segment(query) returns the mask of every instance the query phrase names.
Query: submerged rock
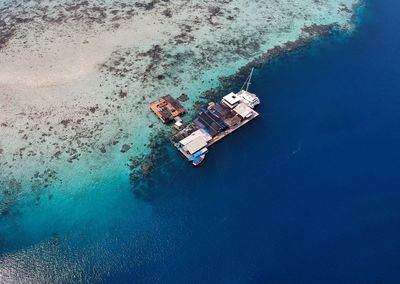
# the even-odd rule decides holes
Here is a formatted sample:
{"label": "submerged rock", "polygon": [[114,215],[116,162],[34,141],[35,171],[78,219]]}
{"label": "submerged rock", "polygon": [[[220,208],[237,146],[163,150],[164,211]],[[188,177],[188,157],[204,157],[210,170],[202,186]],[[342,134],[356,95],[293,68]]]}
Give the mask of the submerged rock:
{"label": "submerged rock", "polygon": [[185,102],[190,98],[185,94],[184,93],[180,95],[177,99],[182,102]]}
{"label": "submerged rock", "polygon": [[130,150],[131,146],[127,144],[124,144],[121,149],[121,152],[124,153]]}
{"label": "submerged rock", "polygon": [[150,173],[154,166],[153,162],[150,157],[149,159],[146,159],[143,163],[141,167],[141,171],[143,175],[148,175]]}

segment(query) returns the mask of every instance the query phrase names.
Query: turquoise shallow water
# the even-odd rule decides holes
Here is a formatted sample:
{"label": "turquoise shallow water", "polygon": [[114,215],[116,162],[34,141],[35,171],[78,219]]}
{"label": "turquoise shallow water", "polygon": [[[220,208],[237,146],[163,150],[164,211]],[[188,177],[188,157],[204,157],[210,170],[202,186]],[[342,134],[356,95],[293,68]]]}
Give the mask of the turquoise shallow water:
{"label": "turquoise shallow water", "polygon": [[283,58],[257,71],[252,88],[261,98],[260,117],[252,124],[213,147],[204,164],[196,170],[180,158],[154,172],[144,185],[158,193],[158,198],[149,202],[136,200],[123,173],[114,173],[83,191],[74,191],[81,181],[71,178],[69,190],[50,190],[52,197],[42,194],[36,207],[29,199],[0,220],[0,275],[5,282],[16,283],[251,283],[398,283],[400,267],[397,260],[400,255],[399,206],[400,202],[399,189],[399,100],[398,66],[400,62],[399,22],[396,8],[400,8],[395,0],[383,2],[370,1],[359,29],[353,37],[344,39],[339,35],[333,40],[324,40],[315,44],[311,48]]}

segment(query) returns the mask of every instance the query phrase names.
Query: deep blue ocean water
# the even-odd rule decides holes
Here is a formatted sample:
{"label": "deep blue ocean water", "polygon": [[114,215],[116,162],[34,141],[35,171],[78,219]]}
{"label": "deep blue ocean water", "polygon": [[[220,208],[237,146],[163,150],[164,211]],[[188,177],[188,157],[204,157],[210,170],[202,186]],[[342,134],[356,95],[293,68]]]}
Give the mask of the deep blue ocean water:
{"label": "deep blue ocean water", "polygon": [[[119,188],[111,190],[113,198],[107,197],[108,192],[75,199],[75,212],[68,212],[73,220],[78,220],[63,231],[63,222],[57,225],[57,231],[50,244],[38,249],[34,244],[47,239],[39,233],[24,245],[18,244],[12,250],[3,248],[3,254],[21,253],[20,259],[33,245],[35,258],[51,258],[60,253],[67,262],[79,264],[54,266],[56,270],[83,268],[86,274],[99,274],[104,283],[389,283],[400,283],[400,16],[400,2],[393,0],[368,2],[356,32],[350,37],[340,35],[314,43],[311,47],[280,59],[257,71],[251,89],[263,100],[258,110],[262,115],[240,131],[212,147],[204,163],[198,169],[180,161],[152,183],[164,193],[154,200],[143,204],[145,214],[140,216],[140,209],[131,209],[130,204],[135,201],[132,193]],[[95,219],[80,219],[71,215],[96,215]],[[35,218],[25,218],[25,223],[31,222],[35,227]]]}
{"label": "deep blue ocean water", "polygon": [[[174,179],[172,193],[153,204],[170,230],[168,240],[172,234],[174,252],[161,262],[139,273],[145,278],[154,275],[168,283],[400,283],[400,16],[400,2],[393,0],[383,1],[369,1],[362,13],[358,29],[350,38],[340,36],[315,43],[311,48],[281,59],[258,71],[251,89],[263,99],[258,111],[262,114],[256,121],[212,148],[201,168],[180,170],[178,177]],[[115,283],[127,281],[139,271],[134,269],[125,274],[115,275],[109,281]]]}

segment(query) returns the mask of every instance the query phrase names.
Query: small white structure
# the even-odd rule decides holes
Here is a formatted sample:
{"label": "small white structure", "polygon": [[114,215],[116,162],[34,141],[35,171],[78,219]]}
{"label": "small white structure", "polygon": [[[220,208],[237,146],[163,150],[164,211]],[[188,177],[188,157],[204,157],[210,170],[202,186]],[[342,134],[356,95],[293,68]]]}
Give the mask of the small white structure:
{"label": "small white structure", "polygon": [[231,109],[232,109],[237,105],[238,105],[240,101],[240,97],[236,94],[232,92],[222,98],[222,103],[223,103]]}
{"label": "small white structure", "polygon": [[247,105],[244,103],[239,103],[233,110],[234,112],[239,115],[242,119],[246,119],[251,117],[252,116],[254,112],[252,108],[251,108]]}
{"label": "small white structure", "polygon": [[241,90],[238,94],[237,92],[237,97],[239,97],[239,100],[244,103],[248,105],[249,107],[253,108],[260,104],[260,101],[258,97],[254,94],[244,90]]}
{"label": "small white structure", "polygon": [[206,146],[207,146],[207,144],[212,138],[210,135],[201,129],[195,131],[185,138],[180,141],[179,142],[179,143],[184,150],[190,154],[193,154]]}
{"label": "small white structure", "polygon": [[236,94],[232,92],[222,98],[222,103],[231,109],[235,108],[239,103],[244,103],[250,107],[251,108],[253,108],[257,106],[260,102],[259,98],[254,94],[244,90],[242,90]]}
{"label": "small white structure", "polygon": [[203,137],[206,142],[207,142],[211,140],[211,136],[202,130],[200,129],[198,130],[197,130],[192,133],[191,134],[180,141],[179,140],[179,144],[182,146],[185,146],[198,137]]}
{"label": "small white structure", "polygon": [[174,126],[177,130],[181,130],[183,126],[182,120],[180,116],[176,116],[174,119],[175,121]]}
{"label": "small white structure", "polygon": [[207,143],[204,137],[203,136],[199,136],[197,137],[184,146],[184,148],[188,153],[192,155],[206,146],[207,146]]}

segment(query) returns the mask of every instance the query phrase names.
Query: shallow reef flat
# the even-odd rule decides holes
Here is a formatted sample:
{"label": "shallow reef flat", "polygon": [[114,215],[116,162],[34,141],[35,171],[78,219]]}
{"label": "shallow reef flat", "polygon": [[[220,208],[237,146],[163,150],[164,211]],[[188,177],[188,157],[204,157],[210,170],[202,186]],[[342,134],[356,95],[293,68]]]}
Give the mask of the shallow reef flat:
{"label": "shallow reef flat", "polygon": [[248,66],[264,63],[275,56],[303,46],[316,36],[328,34],[333,30],[352,30],[353,17],[360,0],[301,0],[225,0],[81,1],[42,1],[0,0],[0,216],[9,214],[21,195],[37,194],[51,189],[80,190],[122,174],[128,182],[130,170],[137,168],[146,173],[152,166],[145,158],[157,144],[153,137],[158,134],[168,136],[168,131],[149,110],[149,103],[161,95],[180,96],[184,106],[192,113],[199,101],[206,101],[216,88],[226,87],[240,71],[244,72]]}

